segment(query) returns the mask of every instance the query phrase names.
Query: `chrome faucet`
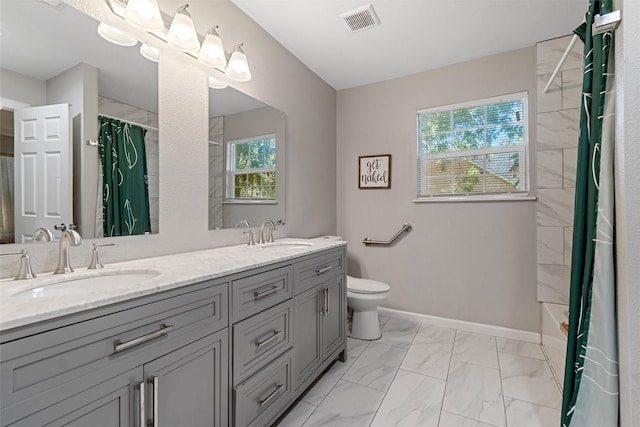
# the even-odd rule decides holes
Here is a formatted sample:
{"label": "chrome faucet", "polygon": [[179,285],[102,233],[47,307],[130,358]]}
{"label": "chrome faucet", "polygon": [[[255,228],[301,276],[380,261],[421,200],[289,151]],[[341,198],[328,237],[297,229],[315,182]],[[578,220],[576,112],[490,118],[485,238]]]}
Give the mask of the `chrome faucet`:
{"label": "chrome faucet", "polygon": [[251,246],[255,245],[254,237],[253,235],[253,231],[251,228],[250,224],[247,220],[243,219],[242,218],[234,227],[239,228],[244,225],[249,230],[245,232],[242,233],[244,234],[248,234],[248,236],[247,245]]}
{"label": "chrome faucet", "polygon": [[86,268],[89,269],[99,269],[104,268],[104,266],[101,260],[98,248],[100,247],[111,246],[115,246],[115,244],[114,243],[102,244],[98,245],[100,244],[93,243],[92,258],[90,265]]}
{"label": "chrome faucet", "polygon": [[67,227],[64,223],[59,225],[54,226],[55,230],[62,230],[62,235],[60,239],[58,265],[53,274],[63,274],[70,273],[74,271],[70,264],[69,251],[69,245],[76,246],[81,245],[82,241],[81,235],[74,230],[78,227],[72,224]]}
{"label": "chrome faucet", "polygon": [[32,236],[32,240],[35,242],[44,242],[53,241],[54,239],[53,234],[49,228],[47,227],[40,227],[35,230]]}
{"label": "chrome faucet", "polygon": [[[267,220],[262,223],[260,230],[258,243],[260,244],[265,243],[269,243],[274,242],[273,232],[276,228],[276,226],[274,222],[270,220]],[[263,234],[265,225],[269,225],[269,234],[267,239],[265,241]]]}
{"label": "chrome faucet", "polygon": [[14,280],[22,280],[35,278],[36,276],[32,271],[32,269],[27,249],[23,249],[19,252],[14,252],[10,253],[0,254],[0,256],[11,255],[21,255],[20,260],[20,264],[17,275],[15,276]]}

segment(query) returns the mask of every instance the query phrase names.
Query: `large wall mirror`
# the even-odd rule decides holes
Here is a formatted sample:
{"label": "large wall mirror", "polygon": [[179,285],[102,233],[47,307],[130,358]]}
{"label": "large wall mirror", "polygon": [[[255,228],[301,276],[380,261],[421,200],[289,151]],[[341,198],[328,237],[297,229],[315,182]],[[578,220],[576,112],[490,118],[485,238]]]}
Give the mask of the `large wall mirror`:
{"label": "large wall mirror", "polygon": [[[158,77],[157,64],[141,56],[139,43],[130,47],[116,46],[99,36],[97,21],[62,2],[22,0],[2,2],[0,49],[0,102],[2,108],[0,174],[1,217],[0,232],[2,243],[29,243],[37,229],[45,227],[59,236],[53,225],[61,223],[77,225],[83,238],[153,233],[158,232]],[[116,134],[124,136],[121,142],[127,169],[135,170],[135,178],[123,178],[122,165],[112,168],[117,150],[104,141],[109,141],[115,147]],[[138,195],[115,200],[115,186],[134,179]],[[102,175],[103,164],[114,173]],[[119,221],[127,225],[121,227],[112,221]],[[103,205],[103,199],[109,199],[109,205]]]}
{"label": "large wall mirror", "polygon": [[252,227],[260,226],[263,221],[270,220],[277,224],[285,224],[285,171],[286,115],[279,110],[230,87],[222,89],[211,89],[209,111],[209,229],[233,228],[244,224],[243,220],[248,222]]}

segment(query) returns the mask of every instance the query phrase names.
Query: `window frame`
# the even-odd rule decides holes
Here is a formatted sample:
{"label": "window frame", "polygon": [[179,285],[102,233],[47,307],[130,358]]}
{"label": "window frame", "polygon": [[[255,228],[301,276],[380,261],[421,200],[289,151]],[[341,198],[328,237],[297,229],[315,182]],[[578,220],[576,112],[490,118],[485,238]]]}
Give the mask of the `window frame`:
{"label": "window frame", "polygon": [[[231,140],[225,142],[225,194],[224,203],[277,203],[277,180],[277,166],[278,162],[277,147],[277,133],[267,133],[269,134],[258,135],[250,137]],[[250,168],[240,169],[235,168],[235,155],[236,147],[241,144],[247,144],[264,139],[273,139],[276,147],[274,153],[276,157],[276,161],[273,167]],[[261,197],[235,197],[235,175],[243,175],[255,173],[263,173],[265,172],[273,172],[275,179],[273,187],[275,195],[271,198]],[[232,160],[234,168],[230,168]]]}
{"label": "window frame", "polygon": [[[416,111],[416,146],[417,160],[416,167],[417,177],[416,202],[457,201],[491,201],[514,200],[536,200],[531,194],[531,188],[529,120],[529,91],[523,91],[503,95],[474,100],[465,102],[420,109]],[[421,116],[430,114],[447,112],[451,114],[455,110],[477,107],[484,107],[485,120],[483,126],[474,129],[487,129],[491,127],[486,121],[487,111],[486,106],[511,101],[523,101],[523,144],[462,150],[454,150],[436,153],[429,153],[427,139],[427,150],[421,154],[420,125]],[[525,170],[521,167],[519,171],[521,180],[525,178],[525,189],[518,191],[492,192],[486,192],[486,180],[483,180],[483,192],[459,193],[427,194],[427,165],[429,160],[445,158],[454,158],[470,156],[505,153],[506,152],[519,152],[522,160],[524,158]],[[452,174],[452,186],[455,178]],[[453,126],[450,133],[454,132]]]}

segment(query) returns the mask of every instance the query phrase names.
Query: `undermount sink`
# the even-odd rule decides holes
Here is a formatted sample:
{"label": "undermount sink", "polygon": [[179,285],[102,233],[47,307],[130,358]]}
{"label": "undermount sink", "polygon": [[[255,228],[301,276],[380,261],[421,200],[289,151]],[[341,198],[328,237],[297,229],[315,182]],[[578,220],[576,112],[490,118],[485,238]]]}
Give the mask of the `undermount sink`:
{"label": "undermount sink", "polygon": [[12,297],[19,297],[38,298],[60,296],[66,294],[70,291],[79,292],[86,292],[94,290],[97,288],[116,285],[121,286],[131,286],[139,284],[158,276],[160,273],[154,270],[130,270],[126,271],[102,272],[99,274],[94,274],[89,276],[73,277],[73,275],[61,277],[59,280],[54,279],[38,285],[32,288],[21,291],[12,295]]}
{"label": "undermount sink", "polygon": [[288,248],[295,249],[306,248],[312,246],[313,244],[308,242],[300,241],[275,241],[277,242],[268,243],[260,245],[259,247],[264,249],[271,248]]}

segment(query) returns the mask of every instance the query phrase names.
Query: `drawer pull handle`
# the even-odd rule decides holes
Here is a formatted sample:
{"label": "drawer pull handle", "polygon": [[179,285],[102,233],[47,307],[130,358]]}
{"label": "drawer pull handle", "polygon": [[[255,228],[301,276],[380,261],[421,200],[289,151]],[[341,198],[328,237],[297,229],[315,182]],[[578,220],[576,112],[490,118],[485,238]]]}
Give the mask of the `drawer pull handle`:
{"label": "drawer pull handle", "polygon": [[275,331],[271,336],[261,341],[256,341],[256,348],[260,349],[261,348],[273,342],[276,338],[282,334],[282,331]]}
{"label": "drawer pull handle", "polygon": [[114,343],[114,353],[117,353],[126,350],[130,348],[147,342],[167,334],[173,329],[172,325],[163,324],[160,329],[156,331],[125,342],[124,343],[117,339]]}
{"label": "drawer pull handle", "polygon": [[268,404],[270,400],[274,398],[282,388],[285,385],[281,384],[277,384],[275,390],[268,395],[265,399],[261,400],[258,401],[258,406],[262,407]]}
{"label": "drawer pull handle", "polygon": [[254,292],[254,300],[257,300],[265,297],[277,292],[281,288],[277,287],[275,287],[265,291],[259,292],[258,291]]}
{"label": "drawer pull handle", "polygon": [[325,273],[333,269],[333,266],[323,266],[325,267],[318,268],[314,271],[319,275]]}

